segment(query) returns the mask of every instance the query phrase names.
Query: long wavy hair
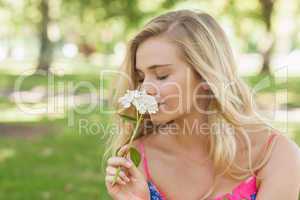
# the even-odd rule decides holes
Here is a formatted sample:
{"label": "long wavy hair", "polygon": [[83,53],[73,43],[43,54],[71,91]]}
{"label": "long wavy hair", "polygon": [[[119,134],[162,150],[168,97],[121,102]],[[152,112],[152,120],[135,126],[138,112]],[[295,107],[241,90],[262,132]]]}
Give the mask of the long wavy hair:
{"label": "long wavy hair", "polygon": [[[165,13],[149,21],[128,43],[126,54],[125,58],[120,68],[122,76],[117,78],[115,87],[109,101],[116,110],[120,110],[117,100],[120,96],[123,96],[127,89],[132,90],[137,89],[139,85],[135,69],[136,51],[140,44],[149,38],[156,36],[163,35],[167,36],[180,50],[186,62],[207,82],[214,97],[210,102],[208,110],[215,112],[207,116],[209,123],[215,127],[209,135],[209,155],[213,162],[215,172],[214,183],[210,190],[204,195],[203,199],[207,198],[213,191],[216,183],[216,178],[222,175],[226,174],[235,179],[240,180],[244,179],[263,166],[269,159],[273,144],[264,158],[254,162],[254,167],[251,158],[251,144],[249,136],[252,130],[271,128],[257,113],[250,91],[251,91],[237,73],[237,69],[233,54],[225,33],[213,17],[206,13],[198,11],[186,10],[179,10]],[[118,121],[119,125],[118,133],[110,134],[106,144],[106,150],[104,156],[104,160],[115,154],[118,149],[127,142],[131,136],[133,127],[127,122],[121,119],[119,113],[113,116],[114,123]],[[247,150],[248,167],[244,168],[239,166],[234,162],[237,154],[237,136],[243,136]],[[152,134],[151,123],[150,117],[146,115],[142,123],[147,123],[147,126],[141,126],[135,139],[142,137],[143,135]],[[131,109],[125,109],[121,114],[134,115],[135,110]]]}

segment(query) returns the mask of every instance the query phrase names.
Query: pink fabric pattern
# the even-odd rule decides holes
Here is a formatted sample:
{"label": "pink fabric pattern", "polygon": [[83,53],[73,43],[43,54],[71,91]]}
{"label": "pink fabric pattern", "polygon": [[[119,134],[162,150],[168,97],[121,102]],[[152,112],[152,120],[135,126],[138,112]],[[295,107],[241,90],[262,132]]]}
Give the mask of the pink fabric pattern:
{"label": "pink fabric pattern", "polygon": [[242,182],[236,187],[233,190],[231,194],[229,193],[216,197],[214,200],[254,200],[256,199],[256,195],[258,191],[258,189],[256,185],[256,178],[255,176],[251,176],[246,180]]}

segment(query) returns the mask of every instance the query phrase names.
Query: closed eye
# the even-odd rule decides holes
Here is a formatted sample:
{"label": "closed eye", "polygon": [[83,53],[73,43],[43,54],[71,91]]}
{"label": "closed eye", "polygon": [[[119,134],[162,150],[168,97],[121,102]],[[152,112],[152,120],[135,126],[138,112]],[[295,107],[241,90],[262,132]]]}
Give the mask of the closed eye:
{"label": "closed eye", "polygon": [[[167,78],[169,76],[167,75],[163,76],[157,77],[158,80],[163,80]],[[138,82],[141,83],[145,80],[143,79],[139,79]]]}
{"label": "closed eye", "polygon": [[162,76],[156,78],[159,80],[163,80],[167,78],[169,76],[167,75],[166,76]]}

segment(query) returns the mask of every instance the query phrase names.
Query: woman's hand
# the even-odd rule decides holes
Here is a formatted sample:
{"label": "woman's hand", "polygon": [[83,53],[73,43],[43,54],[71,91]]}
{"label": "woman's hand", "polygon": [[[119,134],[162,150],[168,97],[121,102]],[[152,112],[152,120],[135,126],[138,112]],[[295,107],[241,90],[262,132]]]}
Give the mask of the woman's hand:
{"label": "woman's hand", "polygon": [[[117,156],[109,158],[107,164],[105,181],[108,192],[114,200],[150,200],[150,193],[148,187],[147,182],[143,175],[130,159],[130,155],[126,158],[120,156],[127,152],[130,146],[125,144],[119,151]],[[121,167],[121,172],[120,170],[119,176],[115,184],[112,186],[113,179],[117,171],[117,167]]]}

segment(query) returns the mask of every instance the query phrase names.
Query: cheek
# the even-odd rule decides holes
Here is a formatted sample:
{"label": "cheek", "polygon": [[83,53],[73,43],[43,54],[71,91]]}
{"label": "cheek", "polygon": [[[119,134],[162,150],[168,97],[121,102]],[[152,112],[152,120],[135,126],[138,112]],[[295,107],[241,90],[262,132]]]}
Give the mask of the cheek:
{"label": "cheek", "polygon": [[161,91],[162,96],[166,103],[165,106],[166,109],[175,111],[176,110],[180,112],[188,112],[192,109],[194,104],[198,102],[195,101],[194,95],[200,94],[199,93],[199,87],[195,81],[193,80],[187,80],[183,78],[177,81],[162,88]]}
{"label": "cheek", "polygon": [[168,110],[175,110],[182,106],[182,105],[184,101],[183,96],[184,98],[184,91],[186,90],[185,85],[179,82],[175,82],[175,81],[171,83],[167,83],[161,87],[160,91],[161,97],[161,101],[165,102],[164,107]]}

